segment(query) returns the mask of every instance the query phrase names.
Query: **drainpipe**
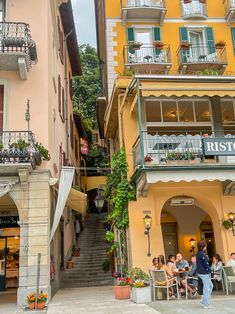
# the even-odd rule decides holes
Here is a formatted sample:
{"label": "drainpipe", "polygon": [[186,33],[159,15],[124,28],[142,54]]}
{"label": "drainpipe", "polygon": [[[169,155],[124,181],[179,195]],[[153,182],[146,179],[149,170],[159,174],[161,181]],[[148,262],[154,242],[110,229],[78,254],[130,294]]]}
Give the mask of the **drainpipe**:
{"label": "drainpipe", "polygon": [[66,164],[68,165],[69,161],[69,133],[68,114],[68,101],[69,103],[68,94],[68,82],[67,63],[67,40],[69,36],[73,33],[73,29],[71,29],[71,31],[67,34],[66,35],[64,39],[64,61],[64,73],[65,91],[65,117],[66,135],[66,154],[67,160]]}

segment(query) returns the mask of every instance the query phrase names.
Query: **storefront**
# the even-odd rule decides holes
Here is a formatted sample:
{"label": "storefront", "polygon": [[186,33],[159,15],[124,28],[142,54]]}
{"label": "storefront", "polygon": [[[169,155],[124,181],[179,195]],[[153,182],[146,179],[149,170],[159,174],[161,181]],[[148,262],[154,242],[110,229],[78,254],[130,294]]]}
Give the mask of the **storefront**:
{"label": "storefront", "polygon": [[18,224],[19,216],[0,216],[0,291],[4,291],[8,289],[14,289],[18,288],[19,276],[19,259],[20,237],[20,229]]}

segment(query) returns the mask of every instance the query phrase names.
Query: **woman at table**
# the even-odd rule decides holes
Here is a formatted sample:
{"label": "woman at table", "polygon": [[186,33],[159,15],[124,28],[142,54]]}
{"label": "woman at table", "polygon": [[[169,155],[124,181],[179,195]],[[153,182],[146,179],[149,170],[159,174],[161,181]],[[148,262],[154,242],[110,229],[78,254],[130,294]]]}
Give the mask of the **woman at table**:
{"label": "woman at table", "polygon": [[[165,270],[167,277],[169,283],[173,283],[175,282],[174,275],[170,268],[165,264],[165,259],[163,255],[159,255],[158,260],[158,264],[157,269],[160,270]],[[173,293],[173,289],[171,288],[169,288],[169,295],[171,299],[175,298],[174,294]]]}
{"label": "woman at table", "polygon": [[154,257],[152,261],[152,265],[151,270],[158,270],[158,258],[156,257]]}
{"label": "woman at table", "polygon": [[213,260],[211,268],[212,272],[213,283],[215,291],[216,290],[221,290],[222,288],[222,275],[223,265],[222,260],[219,254],[215,254],[213,257]]}

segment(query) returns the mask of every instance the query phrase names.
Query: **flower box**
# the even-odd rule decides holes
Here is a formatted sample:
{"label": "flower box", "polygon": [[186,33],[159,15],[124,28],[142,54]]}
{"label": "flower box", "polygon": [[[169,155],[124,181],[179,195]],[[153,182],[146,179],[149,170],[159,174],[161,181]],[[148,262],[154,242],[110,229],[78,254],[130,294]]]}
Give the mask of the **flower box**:
{"label": "flower box", "polygon": [[180,48],[183,50],[189,50],[189,49],[191,46],[192,45],[188,42],[183,42],[180,44]]}
{"label": "flower box", "polygon": [[158,50],[162,50],[165,45],[164,43],[159,41],[155,41],[153,44],[156,49]]}
{"label": "flower box", "polygon": [[199,3],[201,3],[205,4],[206,2],[206,0],[199,0]]}
{"label": "flower box", "polygon": [[217,162],[216,159],[212,158],[208,158],[210,159],[205,159],[204,158],[203,163],[216,163]]}
{"label": "flower box", "polygon": [[146,303],[150,303],[152,301],[151,296],[151,287],[149,286],[145,286],[147,287],[138,288],[132,287],[131,296],[131,300],[136,303],[139,304]]}
{"label": "flower box", "polygon": [[192,2],[192,0],[184,0],[184,4],[188,4]]}
{"label": "flower box", "polygon": [[124,285],[126,286],[114,286],[114,289],[115,299],[123,300],[124,299],[130,299],[130,297],[131,289],[129,285]]}
{"label": "flower box", "polygon": [[167,164],[172,165],[180,166],[182,165],[186,165],[199,163],[198,160],[167,160]]}

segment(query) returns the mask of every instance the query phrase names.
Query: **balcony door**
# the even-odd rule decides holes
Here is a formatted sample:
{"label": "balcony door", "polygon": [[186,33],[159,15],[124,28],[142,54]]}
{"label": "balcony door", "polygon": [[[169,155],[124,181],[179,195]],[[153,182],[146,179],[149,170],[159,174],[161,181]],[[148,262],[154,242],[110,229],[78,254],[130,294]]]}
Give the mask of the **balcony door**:
{"label": "balcony door", "polygon": [[150,62],[153,60],[154,56],[154,51],[152,47],[149,47],[152,45],[153,39],[152,33],[152,29],[135,29],[135,40],[142,43],[143,44],[141,48],[141,49],[136,51],[137,59],[141,61],[139,62]]}
{"label": "balcony door", "polygon": [[3,131],[3,122],[4,106],[4,86],[0,85],[0,132]]}
{"label": "balcony door", "polygon": [[6,6],[6,1],[4,0],[0,0],[0,22],[6,21],[5,20]]}
{"label": "balcony door", "polygon": [[205,55],[205,45],[204,40],[203,31],[189,31],[189,40],[192,45],[191,49],[190,50],[190,56],[192,59],[192,61],[199,61],[201,56]]}

